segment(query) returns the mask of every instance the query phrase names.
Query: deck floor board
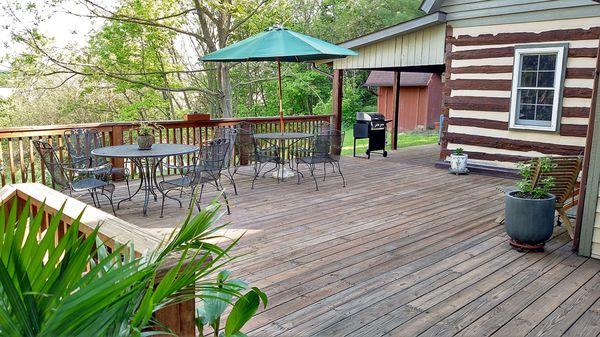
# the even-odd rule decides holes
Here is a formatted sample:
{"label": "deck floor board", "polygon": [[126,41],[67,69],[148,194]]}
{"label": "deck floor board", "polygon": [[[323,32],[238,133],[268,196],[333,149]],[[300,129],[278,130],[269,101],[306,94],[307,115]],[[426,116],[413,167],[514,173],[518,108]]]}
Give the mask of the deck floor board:
{"label": "deck floor board", "polygon": [[[370,160],[343,157],[342,167],[348,186],[342,189],[341,179],[328,171],[327,181],[319,181],[319,191],[315,191],[314,182],[308,177],[297,186],[295,179],[279,183],[269,177],[257,180],[254,191],[250,189],[250,176],[236,177],[239,195],[232,195],[233,188],[225,181],[233,213],[221,219],[231,224],[227,234],[234,237],[246,233],[233,253],[242,255],[229,266],[234,275],[262,288],[269,296],[269,307],[248,323],[244,330],[251,336],[447,336],[458,334],[466,336],[497,336],[552,335],[591,336],[600,333],[600,262],[578,257],[571,252],[571,244],[563,228],[557,227],[544,253],[520,253],[509,248],[503,228],[493,221],[503,209],[503,199],[495,187],[515,184],[511,179],[478,175],[455,176],[434,167],[438,152],[437,146],[430,145],[403,149],[392,153],[388,158],[374,157]],[[150,202],[148,216],[141,215],[141,197],[122,205],[116,215],[160,236],[168,233],[185,218],[188,198],[184,196],[184,208],[179,208],[173,201],[167,201],[164,219],[159,217],[160,200]],[[127,192],[124,184],[118,184],[116,199],[123,198]],[[202,201],[204,205],[217,195],[208,189]]]}

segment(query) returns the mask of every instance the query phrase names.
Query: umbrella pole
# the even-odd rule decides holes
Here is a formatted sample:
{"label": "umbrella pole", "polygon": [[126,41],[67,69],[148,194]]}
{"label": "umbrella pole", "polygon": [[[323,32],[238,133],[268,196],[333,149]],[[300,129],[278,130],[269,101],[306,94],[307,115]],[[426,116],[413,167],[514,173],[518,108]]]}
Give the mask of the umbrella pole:
{"label": "umbrella pole", "polygon": [[282,83],[281,74],[281,63],[278,57],[277,62],[278,77],[279,97],[279,105],[280,125],[280,132],[283,133],[284,131],[283,107]]}

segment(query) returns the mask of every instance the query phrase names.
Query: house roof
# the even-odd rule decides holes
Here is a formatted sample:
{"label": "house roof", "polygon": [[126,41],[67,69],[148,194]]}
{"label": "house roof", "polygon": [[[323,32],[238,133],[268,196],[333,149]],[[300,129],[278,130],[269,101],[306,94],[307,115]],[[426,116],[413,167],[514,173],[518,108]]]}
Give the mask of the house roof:
{"label": "house roof", "polygon": [[423,11],[428,14],[435,11],[439,10],[443,1],[444,0],[424,0],[421,2],[420,9]]}
{"label": "house roof", "polygon": [[383,40],[387,39],[431,26],[446,22],[446,14],[441,12],[435,12],[435,13],[424,16],[408,21],[368,34],[343,42],[337,45],[346,48],[356,48],[374,43]]}
{"label": "house roof", "polygon": [[[427,86],[431,77],[431,73],[407,72],[402,72],[400,76],[400,87],[419,86]],[[371,71],[371,72],[365,83],[362,85],[371,87],[388,86],[393,86],[393,76],[394,72],[390,71]]]}

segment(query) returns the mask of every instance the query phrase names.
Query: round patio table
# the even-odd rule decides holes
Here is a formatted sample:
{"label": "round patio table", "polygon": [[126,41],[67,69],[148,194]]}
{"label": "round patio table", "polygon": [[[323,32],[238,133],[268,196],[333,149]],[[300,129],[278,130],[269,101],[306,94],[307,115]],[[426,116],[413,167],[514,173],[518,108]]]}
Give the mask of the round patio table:
{"label": "round patio table", "polygon": [[295,176],[295,173],[302,175],[300,172],[293,168],[290,161],[290,171],[285,171],[285,166],[286,150],[296,145],[299,141],[308,139],[314,137],[314,134],[310,133],[294,132],[274,132],[270,133],[258,133],[254,135],[254,139],[261,139],[266,141],[272,145],[277,147],[279,156],[277,166],[273,169],[264,173],[263,176],[271,171],[276,170],[272,177],[282,181],[286,177],[291,177]]}
{"label": "round patio table", "polygon": [[[140,150],[138,145],[123,145],[111,146],[94,149],[91,153],[93,156],[112,158],[121,158],[130,159],[138,169],[140,173],[140,183],[138,189],[130,196],[119,201],[116,208],[119,209],[121,203],[130,200],[142,190],[144,191],[144,197],[143,214],[146,215],[151,194],[157,201],[157,195],[156,191],[164,195],[158,184],[156,172],[159,166],[166,157],[183,155],[195,152],[199,150],[197,146],[181,144],[155,144],[148,150]],[[179,200],[171,196],[166,197],[176,200],[181,205]]]}

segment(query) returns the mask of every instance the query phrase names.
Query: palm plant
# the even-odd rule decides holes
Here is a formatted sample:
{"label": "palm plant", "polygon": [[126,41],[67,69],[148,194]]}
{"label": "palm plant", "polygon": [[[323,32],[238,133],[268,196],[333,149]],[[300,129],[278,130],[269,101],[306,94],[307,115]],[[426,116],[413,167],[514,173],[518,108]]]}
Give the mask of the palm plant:
{"label": "palm plant", "polygon": [[79,216],[60,238],[58,234],[61,225],[62,209],[43,227],[43,204],[38,214],[31,214],[28,202],[21,214],[17,214],[16,203],[9,209],[0,206],[0,335],[8,337],[97,337],[149,336],[165,332],[165,327],[153,319],[153,313],[162,308],[196,298],[206,302],[217,297],[231,303],[236,299],[222,334],[226,336],[243,336],[240,330],[258,309],[261,300],[266,307],[266,297],[257,287],[242,295],[246,286],[219,276],[216,281],[208,280],[231,259],[228,254],[239,238],[222,247],[205,241],[219,236],[216,232],[223,226],[215,226],[219,207],[214,204],[192,217],[190,213],[179,229],[154,251],[142,257],[136,256],[133,245],[109,248],[98,238],[99,228],[86,235],[81,235]]}

